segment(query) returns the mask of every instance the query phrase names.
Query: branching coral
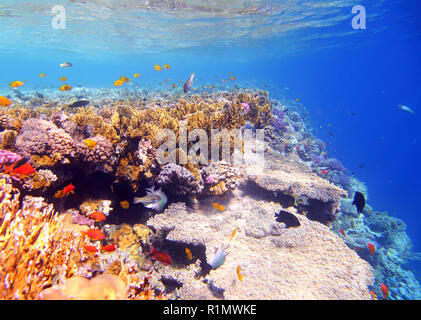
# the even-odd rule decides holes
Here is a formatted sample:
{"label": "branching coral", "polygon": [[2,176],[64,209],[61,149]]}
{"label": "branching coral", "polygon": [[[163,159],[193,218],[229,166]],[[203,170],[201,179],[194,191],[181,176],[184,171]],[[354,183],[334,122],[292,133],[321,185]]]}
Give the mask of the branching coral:
{"label": "branching coral", "polygon": [[22,207],[19,206],[19,192],[4,181],[0,180],[0,266],[0,298],[5,299],[35,299],[41,290],[52,284],[53,280],[58,274],[58,265],[64,270],[64,277],[72,277],[81,265],[80,244],[82,240],[81,236],[65,230],[61,220],[51,205],[49,206],[42,202],[42,198],[36,198],[26,197],[23,201]]}

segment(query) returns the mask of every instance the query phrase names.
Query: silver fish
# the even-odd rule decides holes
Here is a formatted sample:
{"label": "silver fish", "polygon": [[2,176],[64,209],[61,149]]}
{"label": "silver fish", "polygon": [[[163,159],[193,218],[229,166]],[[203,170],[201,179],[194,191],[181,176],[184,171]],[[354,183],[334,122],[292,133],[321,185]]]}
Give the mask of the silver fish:
{"label": "silver fish", "polygon": [[185,93],[187,93],[189,91],[193,84],[193,80],[195,76],[195,73],[192,73],[186,82],[185,82],[183,86],[184,92]]}
{"label": "silver fish", "polygon": [[412,109],[405,105],[398,105],[398,107],[402,110],[410,113],[415,114],[415,113]]}
{"label": "silver fish", "polygon": [[60,67],[67,68],[72,66],[73,65],[69,62],[64,62],[60,64]]}

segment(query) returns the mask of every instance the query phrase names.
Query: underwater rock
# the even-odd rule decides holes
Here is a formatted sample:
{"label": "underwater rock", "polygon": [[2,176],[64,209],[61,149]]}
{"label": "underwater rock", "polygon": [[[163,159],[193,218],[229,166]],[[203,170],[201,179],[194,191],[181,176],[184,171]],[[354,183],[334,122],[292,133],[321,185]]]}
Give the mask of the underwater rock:
{"label": "underwater rock", "polygon": [[[266,201],[258,201],[234,191],[235,198],[231,199],[229,210],[211,215],[202,213],[188,213],[185,203],[172,203],[164,213],[154,216],[146,224],[158,230],[165,230],[167,240],[206,246],[206,259],[210,262],[216,250],[228,242],[227,256],[224,264],[215,270],[211,270],[207,278],[215,282],[219,288],[224,289],[224,299],[370,299],[367,286],[372,280],[372,270],[367,262],[359,258],[357,254],[346,246],[342,239],[318,222],[314,222],[301,215],[296,215],[302,226],[295,228],[283,228],[281,222],[278,230],[272,234],[274,219],[274,213],[279,211],[280,206]],[[188,278],[190,272],[165,270],[165,276],[175,278],[184,285],[178,291],[181,299],[203,297],[207,291],[195,280]],[[248,237],[246,229],[252,225],[264,225],[265,238]],[[240,286],[235,269],[240,263],[245,277]],[[239,231],[233,240],[229,241],[232,232],[235,227]],[[264,208],[259,214],[255,207]],[[237,213],[238,209],[242,212],[241,217]],[[275,264],[273,258],[278,257]]]}
{"label": "underwater rock", "polygon": [[202,177],[198,180],[190,171],[179,165],[169,163],[161,167],[161,171],[157,178],[156,184],[160,186],[164,187],[174,194],[179,194],[183,195],[190,194],[196,194],[201,192],[204,187],[204,183]]}

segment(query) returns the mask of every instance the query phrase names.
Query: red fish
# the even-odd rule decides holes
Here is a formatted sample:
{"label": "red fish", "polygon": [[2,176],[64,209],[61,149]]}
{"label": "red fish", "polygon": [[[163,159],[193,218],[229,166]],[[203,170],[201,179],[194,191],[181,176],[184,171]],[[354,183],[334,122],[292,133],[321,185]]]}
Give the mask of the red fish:
{"label": "red fish", "polygon": [[374,290],[373,292],[372,290],[370,291],[369,292],[372,298],[372,300],[377,300]]}
{"label": "red fish", "polygon": [[92,245],[84,245],[84,249],[89,252],[94,253],[98,251],[97,247]]}
{"label": "red fish", "polygon": [[358,252],[362,249],[360,247],[356,247],[356,249]]}
{"label": "red fish", "polygon": [[381,283],[381,290],[385,298],[388,298],[389,293],[388,288],[384,283]]}
{"label": "red fish", "polygon": [[90,239],[95,240],[102,240],[106,237],[105,236],[100,230],[96,229],[90,229],[82,234],[87,235]]}
{"label": "red fish", "polygon": [[373,255],[375,251],[375,248],[373,244],[371,243],[369,243],[368,246],[367,245],[369,251],[371,255]]}
{"label": "red fish", "polygon": [[329,171],[328,169],[324,169],[320,171],[322,175],[323,174],[326,175],[327,173],[328,175]]}
{"label": "red fish", "polygon": [[101,246],[101,249],[102,251],[111,252],[116,250],[116,246],[113,244],[109,244],[111,245]]}
{"label": "red fish", "polygon": [[21,165],[16,168],[14,168],[15,164],[14,164],[10,166],[4,166],[5,170],[4,174],[15,175],[16,175],[20,177],[25,177],[35,173],[35,169],[28,163],[24,163],[26,164]]}
{"label": "red fish", "polygon": [[155,250],[155,249],[152,245],[152,247],[151,251],[147,253],[147,255],[152,257],[155,260],[157,260],[161,262],[166,265],[168,265],[172,263],[172,258],[167,254],[163,252]]}
{"label": "red fish", "polygon": [[74,193],[75,187],[71,182],[70,184],[66,186],[61,190],[57,191],[54,196],[56,198],[62,198],[69,195],[70,193]]}
{"label": "red fish", "polygon": [[343,231],[345,230],[339,229],[339,232],[345,237],[346,237],[346,233]]}
{"label": "red fish", "polygon": [[89,218],[91,218],[98,222],[99,221],[103,221],[107,218],[106,217],[102,212],[94,212],[89,215]]}

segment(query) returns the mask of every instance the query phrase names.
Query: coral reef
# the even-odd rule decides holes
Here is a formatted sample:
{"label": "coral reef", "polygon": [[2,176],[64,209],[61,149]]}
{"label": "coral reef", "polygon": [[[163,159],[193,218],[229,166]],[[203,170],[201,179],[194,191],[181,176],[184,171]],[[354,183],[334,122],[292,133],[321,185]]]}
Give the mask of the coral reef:
{"label": "coral reef", "polygon": [[[301,227],[286,229],[284,224],[275,221],[274,214],[282,207],[278,204],[261,201],[239,194],[231,200],[229,208],[222,213],[209,215],[205,212],[194,214],[189,213],[184,203],[174,203],[164,213],[150,218],[147,224],[164,234],[169,247],[204,247],[205,253],[198,258],[206,261],[191,263],[185,271],[163,270],[163,277],[173,279],[182,284],[177,293],[181,299],[216,299],[210,287],[201,280],[195,279],[194,274],[201,273],[200,266],[211,261],[216,250],[228,242],[228,255],[224,264],[215,270],[210,271],[204,282],[211,283],[223,290],[222,298],[229,299],[370,299],[367,288],[372,280],[372,271],[368,264],[359,258],[357,254],[348,248],[341,239],[324,226],[292,211],[301,222]],[[237,278],[236,269],[239,264],[242,268],[245,277],[241,283]],[[238,229],[235,238],[229,243],[230,235],[234,229]]]}

